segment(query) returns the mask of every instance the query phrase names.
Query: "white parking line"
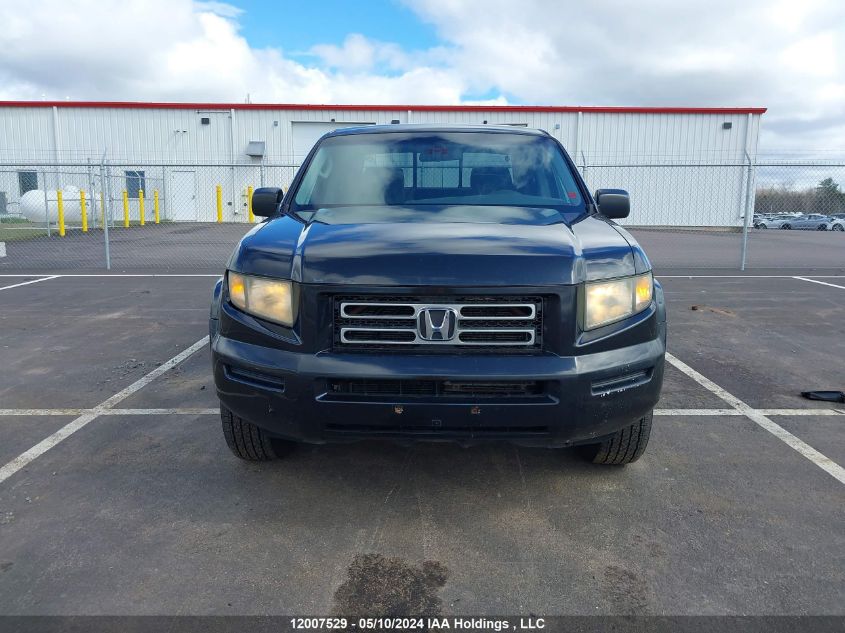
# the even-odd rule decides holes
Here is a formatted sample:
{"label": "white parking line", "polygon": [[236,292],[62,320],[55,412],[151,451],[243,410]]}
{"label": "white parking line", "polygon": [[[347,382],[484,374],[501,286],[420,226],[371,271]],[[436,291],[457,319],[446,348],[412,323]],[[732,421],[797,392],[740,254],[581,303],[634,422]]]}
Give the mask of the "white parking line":
{"label": "white parking line", "polygon": [[675,367],[729,404],[735,409],[769,432],[806,458],[837,479],[840,483],[845,484],[845,469],[774,422],[759,410],[754,409],[741,400],[710,380],[700,373],[667,352],[666,360]]}
{"label": "white parking line", "polygon": [[[78,278],[95,277],[93,278],[108,277],[122,278],[129,277],[138,277],[142,278],[149,277],[221,277],[220,273],[208,274],[174,274],[152,273],[135,274],[115,273],[83,274],[66,274],[58,273],[50,276],[53,278],[58,278],[63,277]],[[23,273],[17,274],[0,274],[0,278],[8,277],[13,278],[40,276],[38,274],[32,273],[29,274]]]}
{"label": "white parking line", "polygon": [[153,409],[112,409],[108,411],[108,415],[201,415],[220,415],[220,408],[155,408]]}
{"label": "white parking line", "polygon": [[[737,409],[659,409],[654,409],[654,415],[671,417],[675,416],[682,417],[704,417],[743,416],[746,414]],[[806,409],[757,409],[756,411],[766,416],[783,416],[787,417],[792,416],[796,417],[801,416],[845,416],[845,409],[841,410],[837,409],[819,409],[810,408]]]}
{"label": "white parking line", "polygon": [[845,409],[811,409],[760,409],[757,411],[766,416],[830,416],[845,415]]}
{"label": "white parking line", "polygon": [[138,380],[92,409],[82,414],[63,427],[5,465],[0,470],[0,484],[50,449],[86,425],[100,415],[107,414],[112,407],[139,390],[186,359],[194,353],[208,344],[209,337],[206,336]]}
{"label": "white parking line", "polygon": [[[771,279],[798,278],[793,275],[662,275],[656,274],[655,277],[659,279],[747,279]],[[812,275],[816,278],[827,278],[836,279],[845,278],[845,275]]]}
{"label": "white parking line", "polygon": [[[117,278],[132,277],[221,277],[219,273],[171,274],[157,273],[84,273],[72,274],[57,273],[50,274],[50,278],[75,277],[79,278],[92,277],[113,277]],[[664,275],[656,274],[657,279],[780,279],[799,278],[811,281],[811,280],[791,275]],[[9,273],[0,274],[0,278],[17,278],[38,276],[39,273]],[[845,275],[812,275],[816,279],[845,279]],[[50,273],[40,273],[45,275]]]}
{"label": "white parking line", "polygon": [[[99,415],[120,416],[179,415],[219,415],[219,408],[107,408],[97,407],[92,409],[76,408],[37,409],[0,409],[0,417],[23,417],[76,416],[88,413],[95,413]],[[681,409],[671,408],[661,409],[654,409],[654,416],[671,417],[705,417],[746,416],[743,412],[733,408],[727,409]],[[810,417],[845,416],[845,409],[810,409],[761,409],[755,410],[766,416],[803,417]]]}
{"label": "white parking line", "polygon": [[78,416],[84,413],[94,411],[91,409],[71,409],[59,408],[57,409],[0,409],[0,417],[5,416],[9,417],[12,416]]}
{"label": "white parking line", "polygon": [[817,284],[828,286],[845,290],[845,286],[830,283],[804,277],[794,276],[793,279],[800,280]]}
{"label": "white parking line", "polygon": [[[5,290],[27,285],[49,280],[58,278],[58,275],[54,275],[50,276],[44,277],[28,281],[6,286],[0,288],[0,290]],[[31,276],[30,274],[26,276]]]}

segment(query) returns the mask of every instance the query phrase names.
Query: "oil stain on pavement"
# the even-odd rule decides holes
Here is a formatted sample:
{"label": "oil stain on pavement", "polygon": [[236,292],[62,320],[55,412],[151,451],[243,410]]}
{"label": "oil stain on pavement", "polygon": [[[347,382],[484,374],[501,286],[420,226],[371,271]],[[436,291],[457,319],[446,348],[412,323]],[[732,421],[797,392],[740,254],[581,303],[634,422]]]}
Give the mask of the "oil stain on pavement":
{"label": "oil stain on pavement", "polygon": [[447,581],[448,569],[438,561],[425,561],[418,565],[410,564],[401,558],[370,553],[355,556],[348,568],[346,580],[338,587],[334,595],[333,614],[349,617],[376,616],[386,617],[413,614],[417,616],[440,616],[442,609],[442,601],[438,593]]}

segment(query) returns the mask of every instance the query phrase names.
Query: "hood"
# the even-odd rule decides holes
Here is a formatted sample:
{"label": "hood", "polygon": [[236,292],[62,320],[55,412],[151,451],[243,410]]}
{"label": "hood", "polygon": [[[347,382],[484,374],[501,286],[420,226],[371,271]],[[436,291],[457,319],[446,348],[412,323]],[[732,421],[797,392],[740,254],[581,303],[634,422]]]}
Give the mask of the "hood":
{"label": "hood", "polygon": [[241,272],[290,279],[308,284],[332,284],[425,286],[542,286],[567,285],[589,280],[629,275],[639,272],[632,246],[613,224],[594,216],[587,216],[572,224],[524,225],[488,223],[427,222],[338,224],[304,223],[285,215],[261,225],[245,236],[230,263],[230,268]]}

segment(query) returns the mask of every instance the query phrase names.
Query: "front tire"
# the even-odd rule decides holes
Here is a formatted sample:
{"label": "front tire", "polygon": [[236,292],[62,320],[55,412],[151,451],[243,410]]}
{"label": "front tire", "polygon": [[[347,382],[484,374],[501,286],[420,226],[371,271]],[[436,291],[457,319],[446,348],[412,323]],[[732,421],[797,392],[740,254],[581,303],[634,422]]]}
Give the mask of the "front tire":
{"label": "front tire", "polygon": [[845,226],[844,226],[840,224],[836,224],[838,225],[833,225],[831,228],[832,231],[841,231],[839,232],[845,231]]}
{"label": "front tire", "polygon": [[223,432],[228,447],[235,456],[246,461],[271,461],[279,458],[292,451],[296,443],[271,437],[268,433],[259,427],[237,416],[221,404],[220,408]]}
{"label": "front tire", "polygon": [[781,229],[787,230],[791,230],[791,228],[792,228],[790,224],[785,224],[781,226]]}
{"label": "front tire", "polygon": [[623,465],[635,462],[642,456],[648,444],[652,424],[653,412],[649,412],[648,414],[630,426],[625,427],[603,442],[599,444],[585,446],[585,456],[594,463],[606,465]]}

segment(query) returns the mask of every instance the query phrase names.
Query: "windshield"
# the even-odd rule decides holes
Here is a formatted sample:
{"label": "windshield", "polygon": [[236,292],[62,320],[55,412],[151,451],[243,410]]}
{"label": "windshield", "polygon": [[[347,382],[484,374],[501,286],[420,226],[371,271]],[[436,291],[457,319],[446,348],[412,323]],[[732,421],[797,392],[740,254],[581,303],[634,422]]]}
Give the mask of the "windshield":
{"label": "windshield", "polygon": [[402,132],[335,136],[324,139],[308,165],[292,202],[292,210],[305,218],[328,222],[351,221],[481,221],[503,223],[548,223],[571,219],[584,211],[583,199],[561,150],[551,138],[529,134],[474,132]]}

